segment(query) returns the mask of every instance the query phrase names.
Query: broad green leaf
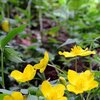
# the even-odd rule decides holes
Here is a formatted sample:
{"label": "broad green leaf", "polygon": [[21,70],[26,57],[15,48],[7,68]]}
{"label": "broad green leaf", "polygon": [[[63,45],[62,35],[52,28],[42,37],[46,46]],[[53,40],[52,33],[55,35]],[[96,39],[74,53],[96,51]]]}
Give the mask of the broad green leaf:
{"label": "broad green leaf", "polygon": [[20,33],[25,29],[26,25],[21,25],[20,27],[16,28],[15,28],[8,33],[7,36],[4,37],[1,41],[1,47],[4,48],[7,44],[9,42],[19,33]]}
{"label": "broad green leaf", "polygon": [[17,63],[23,62],[23,61],[20,57],[19,53],[14,50],[14,49],[6,47],[4,50],[4,56],[11,61]]}

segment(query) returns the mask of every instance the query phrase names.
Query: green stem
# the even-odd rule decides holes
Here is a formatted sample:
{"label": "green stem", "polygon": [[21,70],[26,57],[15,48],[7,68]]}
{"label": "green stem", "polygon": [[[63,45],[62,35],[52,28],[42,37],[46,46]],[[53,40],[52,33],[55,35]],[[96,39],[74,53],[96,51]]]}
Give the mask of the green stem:
{"label": "green stem", "polygon": [[5,13],[4,15],[5,6],[3,2],[2,6],[3,10],[1,11],[3,19],[4,17],[5,19]]}
{"label": "green stem", "polygon": [[29,24],[29,28],[31,25],[31,6],[32,0],[29,0],[27,8],[28,12],[28,16]]}
{"label": "green stem", "polygon": [[1,69],[2,81],[2,87],[5,88],[4,77],[4,72],[3,59],[3,51],[5,50],[1,49]]}
{"label": "green stem", "polygon": [[42,74],[43,81],[47,79],[46,78],[44,72],[40,74]]}
{"label": "green stem", "polygon": [[48,64],[48,66],[50,66],[56,69],[62,73],[65,74],[63,71],[54,65]]}
{"label": "green stem", "polygon": [[85,100],[84,96],[81,94],[80,95],[82,100]]}
{"label": "green stem", "polygon": [[43,37],[43,29],[42,16],[42,12],[40,7],[39,12],[39,18],[40,30],[41,41],[42,43]]}
{"label": "green stem", "polygon": [[[89,47],[90,51],[92,49],[94,45],[94,41],[91,41],[90,48]],[[92,70],[92,66],[91,57],[90,58],[90,70]]]}
{"label": "green stem", "polygon": [[9,4],[7,2],[6,4],[7,10],[6,8],[7,14],[8,19],[10,16],[9,8]]}
{"label": "green stem", "polygon": [[29,82],[28,80],[27,84],[30,88],[32,86]]}
{"label": "green stem", "polygon": [[75,60],[75,70],[77,73],[77,57]]}
{"label": "green stem", "polygon": [[89,100],[90,92],[87,94],[86,100]]}
{"label": "green stem", "polygon": [[39,100],[39,96],[37,96],[37,100]]}

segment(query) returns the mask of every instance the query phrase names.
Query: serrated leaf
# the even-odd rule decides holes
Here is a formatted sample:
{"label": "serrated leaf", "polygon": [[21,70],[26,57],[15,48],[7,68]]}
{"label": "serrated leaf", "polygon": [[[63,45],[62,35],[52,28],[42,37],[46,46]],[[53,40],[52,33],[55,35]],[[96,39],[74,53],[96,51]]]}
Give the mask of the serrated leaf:
{"label": "serrated leaf", "polygon": [[1,47],[4,48],[8,43],[10,41],[19,33],[20,33],[25,29],[26,25],[21,25],[20,27],[16,28],[15,28],[8,33],[7,36],[4,37],[1,41]]}

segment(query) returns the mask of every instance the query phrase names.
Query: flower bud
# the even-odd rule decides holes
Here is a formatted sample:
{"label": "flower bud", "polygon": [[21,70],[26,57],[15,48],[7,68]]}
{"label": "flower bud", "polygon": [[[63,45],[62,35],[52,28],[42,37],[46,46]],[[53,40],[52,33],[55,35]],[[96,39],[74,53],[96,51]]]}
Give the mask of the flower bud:
{"label": "flower bud", "polygon": [[64,77],[59,77],[59,79],[60,83],[64,85],[65,87],[67,83]]}
{"label": "flower bud", "polygon": [[6,19],[2,22],[1,26],[3,31],[8,32],[9,32],[10,28],[10,25],[8,20]]}

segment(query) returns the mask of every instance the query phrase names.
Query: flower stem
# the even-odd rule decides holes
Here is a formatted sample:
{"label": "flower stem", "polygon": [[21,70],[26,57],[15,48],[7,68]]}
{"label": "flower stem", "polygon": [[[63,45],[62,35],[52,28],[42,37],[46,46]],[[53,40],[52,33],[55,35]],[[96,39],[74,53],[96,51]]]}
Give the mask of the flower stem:
{"label": "flower stem", "polygon": [[85,99],[83,95],[84,94],[80,94],[82,100],[86,100]]}
{"label": "flower stem", "polygon": [[40,74],[42,74],[43,81],[46,80],[46,77],[44,72]]}
{"label": "flower stem", "polygon": [[5,50],[1,49],[1,69],[2,81],[2,87],[5,88],[4,77],[4,72],[3,59],[3,51]]}
{"label": "flower stem", "polygon": [[2,6],[3,10],[2,9],[1,13],[3,17],[4,19],[5,17],[5,12],[4,14],[5,6],[3,2]]}
{"label": "flower stem", "polygon": [[63,71],[54,65],[48,64],[48,66],[50,66],[56,69],[62,73],[65,74]]}
{"label": "flower stem", "polygon": [[41,42],[43,41],[43,23],[42,20],[43,22],[42,17],[42,11],[40,7],[39,12],[39,18],[40,30]]}
{"label": "flower stem", "polygon": [[37,96],[37,100],[39,100],[39,96]]}
{"label": "flower stem", "polygon": [[87,94],[86,100],[89,100],[90,92]]}
{"label": "flower stem", "polygon": [[28,3],[27,9],[28,13],[28,17],[27,15],[29,23],[29,27],[31,27],[31,6],[32,0],[29,0]]}
{"label": "flower stem", "polygon": [[77,57],[75,60],[75,70],[77,73]]}

